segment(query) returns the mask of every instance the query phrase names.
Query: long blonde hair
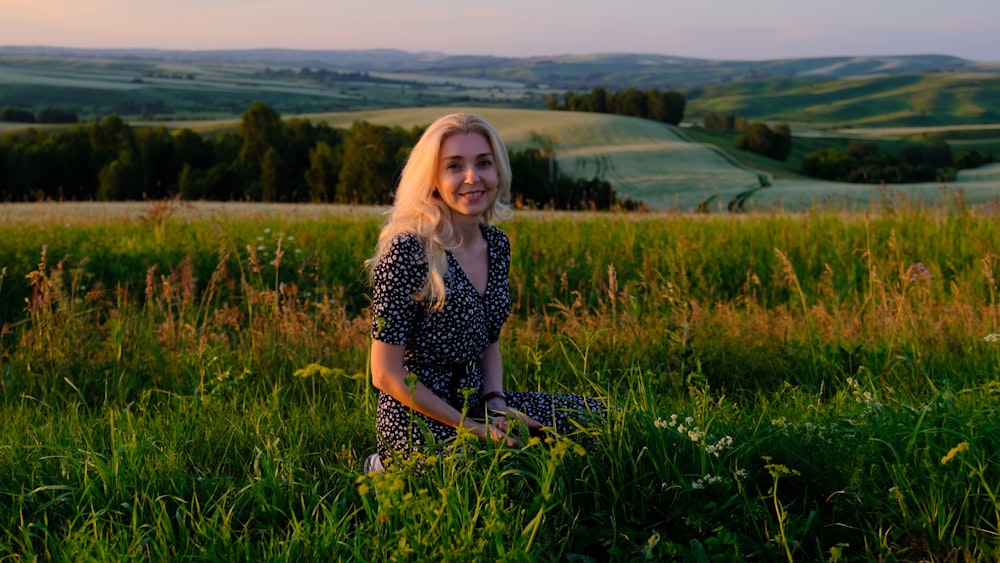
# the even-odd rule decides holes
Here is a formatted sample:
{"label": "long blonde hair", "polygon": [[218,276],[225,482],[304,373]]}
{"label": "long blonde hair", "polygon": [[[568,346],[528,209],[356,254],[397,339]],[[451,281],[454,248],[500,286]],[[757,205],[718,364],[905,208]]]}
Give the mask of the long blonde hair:
{"label": "long blonde hair", "polygon": [[423,244],[429,268],[427,278],[415,297],[418,301],[426,301],[432,311],[441,308],[445,300],[444,276],[447,269],[446,249],[456,246],[460,241],[455,242],[450,210],[444,202],[435,195],[438,176],[441,146],[444,140],[451,135],[478,133],[486,138],[492,150],[498,174],[497,194],[493,204],[483,215],[483,220],[489,224],[495,218],[503,218],[509,214],[510,206],[511,172],[508,154],[495,129],[480,117],[465,113],[454,113],[439,118],[430,125],[413,148],[402,171],[392,207],[387,213],[388,217],[380,233],[375,254],[364,263],[370,277],[379,261],[387,254],[394,239],[401,234],[415,234]]}

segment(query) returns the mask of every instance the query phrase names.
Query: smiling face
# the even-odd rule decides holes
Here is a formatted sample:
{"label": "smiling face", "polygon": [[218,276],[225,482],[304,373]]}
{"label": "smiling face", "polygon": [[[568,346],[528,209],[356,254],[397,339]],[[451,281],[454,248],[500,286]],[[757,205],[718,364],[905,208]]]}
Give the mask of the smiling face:
{"label": "smiling face", "polygon": [[477,133],[462,134],[458,133],[446,137],[441,144],[437,180],[437,191],[440,198],[454,213],[479,218],[492,206],[497,196],[497,189],[499,178],[495,156],[488,140],[483,134]]}

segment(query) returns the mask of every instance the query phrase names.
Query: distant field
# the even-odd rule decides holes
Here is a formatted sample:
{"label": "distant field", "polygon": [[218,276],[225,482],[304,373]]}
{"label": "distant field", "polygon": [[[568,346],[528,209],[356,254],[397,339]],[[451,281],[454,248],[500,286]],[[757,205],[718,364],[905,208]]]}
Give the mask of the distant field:
{"label": "distant field", "polygon": [[412,73],[369,73],[341,74],[339,78],[328,82],[312,80],[300,74],[301,68],[275,67],[252,61],[242,63],[94,57],[65,58],[23,55],[0,55],[0,104],[37,110],[48,105],[55,105],[72,111],[87,119],[113,112],[126,117],[152,117],[156,119],[215,119],[240,115],[254,101],[264,101],[284,114],[392,107],[448,104],[458,100],[468,103],[541,106],[544,93],[515,83],[477,78],[449,77]]}

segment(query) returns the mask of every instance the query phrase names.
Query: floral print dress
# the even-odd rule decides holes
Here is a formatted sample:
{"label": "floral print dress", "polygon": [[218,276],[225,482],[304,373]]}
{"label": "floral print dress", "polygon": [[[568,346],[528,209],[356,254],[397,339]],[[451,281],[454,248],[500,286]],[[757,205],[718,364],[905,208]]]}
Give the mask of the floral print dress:
{"label": "floral print dress", "polygon": [[[451,253],[446,253],[448,268],[444,279],[446,298],[443,308],[433,311],[414,299],[429,272],[422,241],[414,234],[397,235],[388,251],[374,269],[372,293],[372,338],[388,344],[404,346],[403,366],[434,393],[459,411],[466,407],[469,413],[482,412],[481,394],[483,378],[480,362],[487,348],[497,341],[512,304],[509,289],[510,243],[503,231],[495,226],[481,223],[480,227],[488,246],[488,277],[484,296],[480,295]],[[422,445],[441,442],[455,436],[455,429],[410,409],[389,395],[379,391],[376,420],[379,455],[387,461],[396,452],[406,453]],[[570,418],[583,412],[605,412],[604,406],[596,400],[566,393],[522,392],[505,391],[507,405],[546,425],[565,433],[574,431]]]}

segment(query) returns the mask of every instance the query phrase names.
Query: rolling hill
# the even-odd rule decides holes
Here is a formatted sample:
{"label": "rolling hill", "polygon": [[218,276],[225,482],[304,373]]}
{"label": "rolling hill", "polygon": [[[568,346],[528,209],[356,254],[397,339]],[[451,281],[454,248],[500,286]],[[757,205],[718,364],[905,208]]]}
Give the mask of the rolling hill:
{"label": "rolling hill", "polygon": [[[657,55],[614,54],[516,59],[383,51],[301,51],[279,50],[231,51],[86,50],[46,48],[0,47],[0,104],[36,110],[49,105],[69,108],[86,121],[114,112],[135,123],[158,123],[206,132],[232,127],[253,101],[264,101],[285,116],[295,115],[347,128],[355,119],[405,127],[426,124],[445,111],[463,107],[493,119],[514,149],[529,145],[534,134],[554,139],[563,170],[580,177],[600,176],[612,181],[618,194],[642,200],[654,208],[692,209],[707,202],[720,209],[737,195],[760,186],[759,175],[778,175],[771,187],[755,193],[750,204],[800,206],[840,194],[859,202],[878,195],[869,188],[809,181],[689,140],[680,130],[652,122],[608,115],[539,111],[547,94],[562,94],[568,88],[681,88],[688,100],[686,122],[698,124],[705,113],[736,113],[750,120],[791,123],[795,136],[817,136],[940,140],[1000,154],[1000,66],[937,55],[896,57],[845,57],[764,61],[709,61]],[[995,173],[962,178],[971,202],[993,199],[999,192]],[[941,185],[911,187],[932,198]],[[0,123],[0,131],[24,129],[24,124]]]}

